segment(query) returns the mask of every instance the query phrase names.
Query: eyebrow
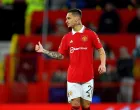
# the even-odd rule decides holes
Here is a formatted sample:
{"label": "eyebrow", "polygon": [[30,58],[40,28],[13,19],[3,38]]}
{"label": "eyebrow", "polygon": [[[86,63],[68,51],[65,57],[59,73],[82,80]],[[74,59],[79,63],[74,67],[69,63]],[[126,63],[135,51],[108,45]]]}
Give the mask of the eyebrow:
{"label": "eyebrow", "polygon": [[69,16],[65,18],[71,18]]}

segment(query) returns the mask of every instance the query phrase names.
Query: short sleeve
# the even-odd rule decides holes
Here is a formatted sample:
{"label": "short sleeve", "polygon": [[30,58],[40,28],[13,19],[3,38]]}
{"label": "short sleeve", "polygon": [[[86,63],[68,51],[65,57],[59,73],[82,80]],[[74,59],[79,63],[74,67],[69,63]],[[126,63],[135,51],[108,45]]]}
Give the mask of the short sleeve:
{"label": "short sleeve", "polygon": [[98,36],[95,32],[90,33],[92,34],[91,37],[92,35],[92,40],[93,46],[97,49],[102,48],[102,45]]}
{"label": "short sleeve", "polygon": [[59,46],[58,52],[65,56],[68,55],[68,48],[69,50],[68,46],[66,36],[64,36],[61,41],[60,45]]}

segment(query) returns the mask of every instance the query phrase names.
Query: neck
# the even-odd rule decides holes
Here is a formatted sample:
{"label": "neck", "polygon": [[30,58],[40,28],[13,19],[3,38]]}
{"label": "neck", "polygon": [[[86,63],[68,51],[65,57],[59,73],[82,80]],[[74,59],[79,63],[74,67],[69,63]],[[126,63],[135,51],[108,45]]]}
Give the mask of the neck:
{"label": "neck", "polygon": [[84,25],[80,24],[73,27],[74,32],[75,30],[76,32],[81,30],[83,26]]}

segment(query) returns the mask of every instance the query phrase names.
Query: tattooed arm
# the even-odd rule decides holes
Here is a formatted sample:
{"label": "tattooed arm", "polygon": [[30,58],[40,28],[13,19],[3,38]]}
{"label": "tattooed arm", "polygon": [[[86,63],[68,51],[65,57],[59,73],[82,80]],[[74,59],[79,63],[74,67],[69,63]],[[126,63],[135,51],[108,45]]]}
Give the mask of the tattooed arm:
{"label": "tattooed arm", "polygon": [[40,42],[37,44],[36,43],[35,50],[37,52],[38,52],[46,54],[50,57],[56,59],[63,59],[65,57],[63,55],[58,52],[51,51],[47,50],[44,49]]}
{"label": "tattooed arm", "polygon": [[49,57],[57,59],[63,59],[65,57],[63,55],[58,52],[52,51],[50,51],[43,49],[43,53],[48,55]]}

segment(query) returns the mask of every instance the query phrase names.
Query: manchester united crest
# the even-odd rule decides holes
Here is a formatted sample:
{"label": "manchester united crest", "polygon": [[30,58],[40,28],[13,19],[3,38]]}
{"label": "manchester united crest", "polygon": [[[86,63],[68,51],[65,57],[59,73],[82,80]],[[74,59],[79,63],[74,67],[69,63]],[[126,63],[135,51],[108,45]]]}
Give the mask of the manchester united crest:
{"label": "manchester united crest", "polygon": [[85,42],[89,39],[88,38],[87,36],[83,36],[82,39],[83,42]]}

